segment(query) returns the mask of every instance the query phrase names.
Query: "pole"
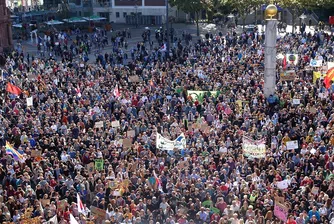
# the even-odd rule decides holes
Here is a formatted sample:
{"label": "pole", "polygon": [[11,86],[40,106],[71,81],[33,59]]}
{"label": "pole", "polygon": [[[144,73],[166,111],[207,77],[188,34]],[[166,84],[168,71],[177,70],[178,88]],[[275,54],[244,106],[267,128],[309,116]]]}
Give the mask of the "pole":
{"label": "pole", "polygon": [[138,28],[138,7],[136,3],[135,7],[136,11],[136,28]]}
{"label": "pole", "polygon": [[166,29],[167,33],[166,40],[167,40],[166,45],[166,49],[167,57],[169,57],[169,14],[168,10],[169,12],[168,0],[165,0],[166,8]]}

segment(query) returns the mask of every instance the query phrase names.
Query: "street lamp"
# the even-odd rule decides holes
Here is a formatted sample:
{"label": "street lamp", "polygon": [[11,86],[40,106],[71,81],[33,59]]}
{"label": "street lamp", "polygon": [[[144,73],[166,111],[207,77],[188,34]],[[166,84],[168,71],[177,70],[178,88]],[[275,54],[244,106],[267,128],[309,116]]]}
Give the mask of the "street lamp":
{"label": "street lamp", "polygon": [[233,25],[232,22],[234,21],[232,21],[235,16],[231,13],[227,16],[229,18],[230,22],[231,32],[232,30]]}
{"label": "street lamp", "polygon": [[[308,17],[304,13],[299,18],[300,19],[300,32],[302,28],[302,22],[304,22],[305,19]],[[306,25],[306,24],[305,24]],[[306,26],[305,27],[306,27]]]}
{"label": "street lamp", "polygon": [[139,5],[135,4],[135,8],[136,20],[136,28],[138,28],[138,6]]}
{"label": "street lamp", "polygon": [[167,58],[169,55],[169,18],[168,20],[169,16],[169,11],[168,0],[165,0],[166,10],[166,27],[167,35],[166,40],[167,40],[166,44],[166,48]]}

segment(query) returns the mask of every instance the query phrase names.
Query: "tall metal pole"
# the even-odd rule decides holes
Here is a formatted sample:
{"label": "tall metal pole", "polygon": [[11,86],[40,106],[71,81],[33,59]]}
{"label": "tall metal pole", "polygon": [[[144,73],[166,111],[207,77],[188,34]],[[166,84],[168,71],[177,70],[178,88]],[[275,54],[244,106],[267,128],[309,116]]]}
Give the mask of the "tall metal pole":
{"label": "tall metal pole", "polygon": [[170,50],[169,45],[169,11],[168,0],[165,0],[166,8],[166,29],[167,33],[166,40],[167,40],[166,45],[166,49],[167,57],[169,57],[169,48]]}

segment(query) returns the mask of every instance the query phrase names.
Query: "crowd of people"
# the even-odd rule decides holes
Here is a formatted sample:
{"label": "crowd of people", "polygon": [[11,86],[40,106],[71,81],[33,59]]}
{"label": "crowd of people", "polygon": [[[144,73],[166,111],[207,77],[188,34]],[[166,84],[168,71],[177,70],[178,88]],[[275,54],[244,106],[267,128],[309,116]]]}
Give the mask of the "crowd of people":
{"label": "crowd of people", "polygon": [[[324,66],[333,60],[334,36],[322,32],[284,35],[278,39],[277,54],[293,53],[299,56],[297,62],[284,65],[278,59],[277,72],[277,82],[275,94],[266,99],[263,92],[264,78],[264,33],[256,32],[238,34],[234,32],[220,35],[207,35],[203,40],[195,41],[186,34],[172,45],[170,55],[160,49],[148,50],[144,44],[139,44],[136,54],[124,65],[123,60],[113,61],[107,56],[100,54],[94,62],[82,59],[64,58],[60,61],[35,57],[29,63],[24,52],[9,55],[4,66],[1,84],[0,169],[0,223],[99,223],[144,224],[148,223],[185,224],[219,223],[240,224],[310,223],[315,224],[334,222],[334,177],[333,173],[334,119],[333,115],[334,85],[327,89],[322,82],[323,76],[314,81],[310,60],[320,57]],[[242,148],[244,136],[255,141],[264,139],[266,146],[265,158],[246,157]],[[183,133],[186,139],[186,147],[169,151],[156,148],[156,138],[157,132],[167,139],[174,140]],[[282,81],[279,75],[283,69],[295,71],[296,75],[289,81]],[[187,95],[189,90],[200,91],[216,91],[218,94],[205,94],[198,98]],[[20,89],[19,94],[7,91],[8,82]],[[292,149],[286,146],[289,141],[296,141],[299,146]],[[277,202],[283,205],[283,211],[277,211]],[[22,157],[13,155],[15,149]]]}

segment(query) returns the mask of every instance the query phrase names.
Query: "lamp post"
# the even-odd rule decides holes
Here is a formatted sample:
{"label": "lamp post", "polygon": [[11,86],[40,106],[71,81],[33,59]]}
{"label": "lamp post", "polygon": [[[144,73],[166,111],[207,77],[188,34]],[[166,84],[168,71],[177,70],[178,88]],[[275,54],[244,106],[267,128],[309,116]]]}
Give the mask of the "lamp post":
{"label": "lamp post", "polygon": [[230,22],[231,26],[230,24],[231,28],[231,33],[232,31],[232,21],[234,20],[231,20],[235,17],[231,12],[227,17],[229,18]]}
{"label": "lamp post", "polygon": [[136,21],[136,28],[138,28],[138,6],[136,3],[135,7]]}
{"label": "lamp post", "polygon": [[166,40],[166,52],[168,58],[169,56],[169,11],[168,0],[165,0],[166,10],[166,29],[167,33]]}
{"label": "lamp post", "polygon": [[[300,32],[302,28],[302,22],[305,22],[305,20],[307,17],[304,13],[299,17],[300,21]],[[305,25],[306,25],[306,24],[305,23]]]}

